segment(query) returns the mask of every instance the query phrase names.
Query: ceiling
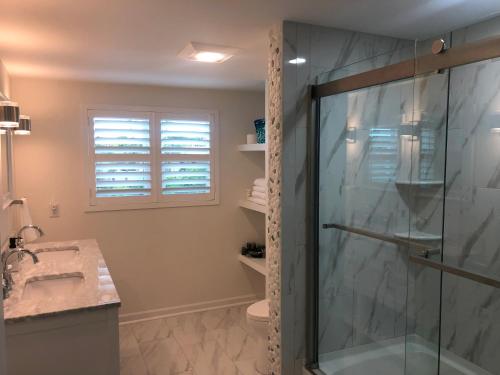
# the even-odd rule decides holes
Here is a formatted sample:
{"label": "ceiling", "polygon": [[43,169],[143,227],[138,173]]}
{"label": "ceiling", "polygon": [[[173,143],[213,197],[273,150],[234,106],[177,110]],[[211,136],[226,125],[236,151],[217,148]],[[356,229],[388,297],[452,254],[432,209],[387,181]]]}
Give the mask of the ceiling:
{"label": "ceiling", "polygon": [[[191,87],[234,88],[250,90],[262,90],[266,69],[267,37],[270,27],[278,21],[285,19],[404,38],[423,38],[463,26],[494,15],[500,11],[500,0],[72,0],[2,0],[0,11],[0,56],[11,75],[16,75]],[[206,64],[179,59],[176,55],[190,41],[239,47],[241,51],[232,59],[222,64]]]}

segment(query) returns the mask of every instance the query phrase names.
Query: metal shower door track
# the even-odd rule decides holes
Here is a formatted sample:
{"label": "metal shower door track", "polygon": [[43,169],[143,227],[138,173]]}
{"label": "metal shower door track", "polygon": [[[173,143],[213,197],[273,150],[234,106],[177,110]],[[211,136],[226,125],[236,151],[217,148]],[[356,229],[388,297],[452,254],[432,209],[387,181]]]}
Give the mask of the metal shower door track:
{"label": "metal shower door track", "polygon": [[444,50],[440,53],[427,55],[410,59],[399,63],[357,74],[322,84],[312,86],[312,95],[313,99],[317,99],[346,92],[370,87],[414,77],[418,75],[436,72],[441,70],[468,64],[494,58],[500,57],[500,37],[495,37]]}

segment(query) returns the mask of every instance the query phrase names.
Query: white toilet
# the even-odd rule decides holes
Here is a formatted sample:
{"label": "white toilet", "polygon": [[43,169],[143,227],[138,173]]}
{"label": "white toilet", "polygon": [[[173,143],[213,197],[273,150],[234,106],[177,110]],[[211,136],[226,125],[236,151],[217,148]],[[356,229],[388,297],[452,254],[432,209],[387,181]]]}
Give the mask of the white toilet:
{"label": "white toilet", "polygon": [[268,345],[269,315],[269,301],[267,299],[256,302],[247,308],[247,322],[254,332],[257,339],[258,349],[257,358],[255,364],[255,368],[260,374],[267,375],[269,374]]}

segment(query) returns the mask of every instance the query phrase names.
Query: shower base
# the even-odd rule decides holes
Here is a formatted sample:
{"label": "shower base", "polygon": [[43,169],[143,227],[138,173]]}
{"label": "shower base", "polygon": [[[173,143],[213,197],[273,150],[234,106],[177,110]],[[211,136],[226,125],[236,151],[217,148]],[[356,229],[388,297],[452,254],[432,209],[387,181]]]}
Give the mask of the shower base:
{"label": "shower base", "polygon": [[[401,337],[320,355],[319,360],[319,368],[327,375],[364,375],[368,374],[399,375],[432,375],[437,374],[438,360],[437,348],[417,335],[410,335],[406,337]],[[453,353],[442,349],[441,352],[440,375],[493,375]]]}

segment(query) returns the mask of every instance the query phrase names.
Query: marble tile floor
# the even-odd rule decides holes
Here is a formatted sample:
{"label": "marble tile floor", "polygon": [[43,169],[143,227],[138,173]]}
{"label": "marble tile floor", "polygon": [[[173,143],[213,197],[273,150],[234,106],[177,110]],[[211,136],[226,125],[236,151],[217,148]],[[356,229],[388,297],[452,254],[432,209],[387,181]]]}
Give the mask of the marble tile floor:
{"label": "marble tile floor", "polygon": [[121,375],[253,375],[257,375],[254,365],[257,349],[257,343],[251,330],[246,323],[246,305],[223,309],[213,310],[135,323],[120,325],[120,357]]}

